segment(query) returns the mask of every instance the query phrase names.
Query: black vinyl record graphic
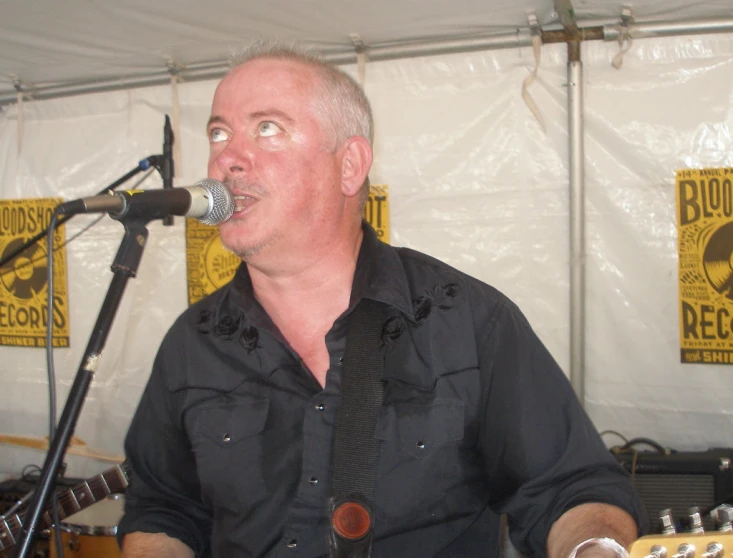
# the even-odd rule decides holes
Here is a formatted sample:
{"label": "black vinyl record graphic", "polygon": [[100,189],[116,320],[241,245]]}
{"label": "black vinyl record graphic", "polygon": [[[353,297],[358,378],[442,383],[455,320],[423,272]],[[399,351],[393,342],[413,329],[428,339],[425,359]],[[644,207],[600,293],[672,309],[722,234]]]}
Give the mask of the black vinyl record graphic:
{"label": "black vinyl record graphic", "polygon": [[[20,299],[30,299],[36,297],[47,284],[47,260],[45,250],[38,244],[34,244],[0,268],[0,274],[2,282],[9,293]],[[16,250],[27,241],[23,238],[17,238],[7,244],[3,251],[2,258]]]}
{"label": "black vinyl record graphic", "polygon": [[703,256],[703,266],[709,282],[714,289],[719,293],[724,295],[733,301],[733,222],[729,222],[716,230],[710,238],[705,248]]}

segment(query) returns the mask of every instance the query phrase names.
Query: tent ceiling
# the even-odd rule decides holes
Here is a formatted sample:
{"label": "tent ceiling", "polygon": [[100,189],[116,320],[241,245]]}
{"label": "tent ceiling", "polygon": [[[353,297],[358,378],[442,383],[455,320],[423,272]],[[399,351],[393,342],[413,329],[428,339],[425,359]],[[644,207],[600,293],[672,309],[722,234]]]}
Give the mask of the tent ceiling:
{"label": "tent ceiling", "polygon": [[[436,41],[507,34],[527,27],[527,14],[534,10],[543,28],[559,28],[559,19],[550,0],[372,0],[366,3],[349,0],[275,0],[268,2],[243,2],[231,0],[214,0],[182,3],[176,0],[124,0],[118,3],[107,0],[2,0],[0,11],[0,100],[14,97],[18,80],[24,89],[34,86],[119,81],[120,87],[138,77],[165,74],[170,59],[184,68],[198,65],[222,65],[232,48],[257,38],[272,37],[306,42],[325,53],[353,52],[350,34],[358,34],[368,46],[415,41]],[[733,2],[729,0],[640,0],[612,2],[605,0],[573,0],[579,26],[618,23],[623,3],[631,3],[636,22],[671,22],[733,18]]]}

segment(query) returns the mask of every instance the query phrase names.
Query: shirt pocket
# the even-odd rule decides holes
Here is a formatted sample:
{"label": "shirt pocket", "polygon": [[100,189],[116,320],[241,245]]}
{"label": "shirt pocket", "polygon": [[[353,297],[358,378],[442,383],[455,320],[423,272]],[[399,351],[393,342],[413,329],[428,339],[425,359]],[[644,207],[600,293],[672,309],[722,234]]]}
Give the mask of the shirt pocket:
{"label": "shirt pocket", "polygon": [[445,443],[462,440],[464,433],[464,402],[460,400],[437,398],[428,403],[399,402],[390,404],[382,408],[375,435],[379,439],[389,442],[400,451],[416,458],[424,458],[435,452]]}
{"label": "shirt pocket", "polygon": [[269,410],[269,400],[262,398],[246,397],[228,398],[224,401],[209,402],[191,410],[190,422],[191,426],[190,434],[198,468],[198,474],[204,493],[215,505],[244,511],[267,496],[262,468],[263,456],[262,434],[266,426]]}
{"label": "shirt pocket", "polygon": [[261,398],[240,398],[235,401],[203,406],[198,408],[194,429],[194,436],[206,437],[224,449],[235,446],[250,437],[260,433],[264,428],[267,418],[269,407],[269,400]]}
{"label": "shirt pocket", "polygon": [[446,496],[461,479],[461,442],[464,438],[465,404],[462,400],[437,398],[427,403],[403,402],[388,404],[382,408],[376,431],[376,437],[381,440],[376,488],[376,499],[379,503],[377,523],[397,521],[409,523],[419,521],[442,504]]}

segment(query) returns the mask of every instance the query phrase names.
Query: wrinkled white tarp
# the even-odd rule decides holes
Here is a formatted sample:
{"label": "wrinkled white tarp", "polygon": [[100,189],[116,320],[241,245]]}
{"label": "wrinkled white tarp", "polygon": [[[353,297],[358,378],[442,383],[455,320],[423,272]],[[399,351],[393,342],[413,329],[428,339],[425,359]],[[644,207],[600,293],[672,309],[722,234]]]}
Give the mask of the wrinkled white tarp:
{"label": "wrinkled white tarp", "polygon": [[[682,167],[733,166],[733,36],[707,36],[636,41],[619,71],[609,65],[618,44],[584,43],[587,206],[587,407],[599,430],[612,428],[629,437],[645,436],[681,450],[733,445],[733,366],[680,365],[679,350],[674,172]],[[422,250],[498,287],[518,303],[564,370],[569,364],[569,241],[565,46],[543,47],[542,67],[531,91],[549,129],[545,136],[521,99],[520,85],[534,64],[530,48],[372,63],[367,65],[366,88],[376,115],[376,155],[371,181],[390,185],[392,243]],[[22,153],[18,156],[16,107],[0,115],[0,198],[92,195],[137,164],[138,159],[161,151],[164,115],[171,112],[171,88],[161,87],[25,103]],[[130,282],[75,434],[95,449],[120,454],[123,436],[147,377],[159,340],[186,303],[183,219],[177,218],[174,227],[151,224],[150,239],[137,278]],[[107,217],[67,246],[72,348],[55,351],[62,407],[111,277],[109,269],[123,229]],[[0,347],[0,432],[43,437],[47,430],[47,387],[43,350]],[[179,85],[181,109],[180,159],[176,161],[178,186],[190,185],[205,175],[208,148],[204,130],[215,82]],[[41,452],[5,446],[0,454],[0,473],[18,474],[26,463],[42,463]],[[89,459],[69,456],[69,475],[90,476],[109,466]],[[84,215],[68,223],[68,238],[90,224],[94,217]],[[160,188],[160,178],[154,174],[142,186]]]}
{"label": "wrinkled white tarp", "polygon": [[[372,0],[367,3],[351,0],[276,0],[268,2],[234,2],[230,0],[213,0],[187,3],[184,7],[175,0],[107,2],[91,0],[5,0],[0,8],[0,95],[14,92],[17,79],[25,92],[34,86],[88,82],[94,80],[120,80],[120,85],[137,77],[161,73],[165,76],[170,62],[185,69],[225,61],[233,44],[264,37],[303,41],[324,52],[353,52],[351,36],[355,34],[368,46],[381,46],[409,41],[458,40],[489,35],[511,33],[528,27],[527,14],[534,12],[542,26],[558,28],[560,19],[551,0],[385,0]],[[683,22],[691,20],[733,18],[731,0],[635,0],[631,2],[599,0],[579,0],[572,3],[579,26],[620,23],[623,4],[631,4],[636,22]]]}

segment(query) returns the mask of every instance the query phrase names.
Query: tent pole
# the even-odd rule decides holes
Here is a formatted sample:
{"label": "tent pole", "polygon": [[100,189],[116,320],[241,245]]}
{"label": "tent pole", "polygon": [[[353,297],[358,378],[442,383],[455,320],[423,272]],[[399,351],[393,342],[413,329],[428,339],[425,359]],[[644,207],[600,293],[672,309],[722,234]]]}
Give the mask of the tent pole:
{"label": "tent pole", "polygon": [[[531,46],[531,36],[528,29],[518,29],[511,33],[468,39],[454,39],[410,42],[401,44],[367,45],[366,50],[368,59],[372,61],[444,54]],[[170,76],[167,68],[162,68],[160,72],[119,78],[91,80],[85,82],[59,83],[32,86],[24,85],[23,92],[28,98],[38,100],[83,94],[170,84]],[[733,19],[719,19],[684,22],[654,23],[636,23],[629,28],[629,35],[632,39],[641,38],[733,32]],[[218,61],[182,66],[181,78],[188,82],[222,78],[227,70],[227,61]],[[577,29],[577,41],[596,40],[616,41],[620,32],[620,24],[602,25]],[[347,64],[356,63],[356,54],[350,45],[348,52],[324,54],[324,59],[337,64]],[[567,42],[569,39],[565,30],[542,31],[543,43]],[[0,91],[0,106],[15,103],[18,95],[15,91]]]}
{"label": "tent pole", "polygon": [[[723,19],[721,20],[701,20],[690,22],[646,23],[636,23],[629,25],[629,36],[634,39],[688,35],[723,33],[728,33],[733,32],[733,19]],[[604,25],[603,30],[604,40],[609,41],[613,41],[617,40],[621,29],[619,25]]]}
{"label": "tent pole", "polygon": [[569,186],[570,252],[570,381],[581,404],[585,405],[585,272],[585,198],[583,101],[582,90],[583,86],[582,63],[580,56],[580,41],[568,41],[567,86],[568,98]]}

